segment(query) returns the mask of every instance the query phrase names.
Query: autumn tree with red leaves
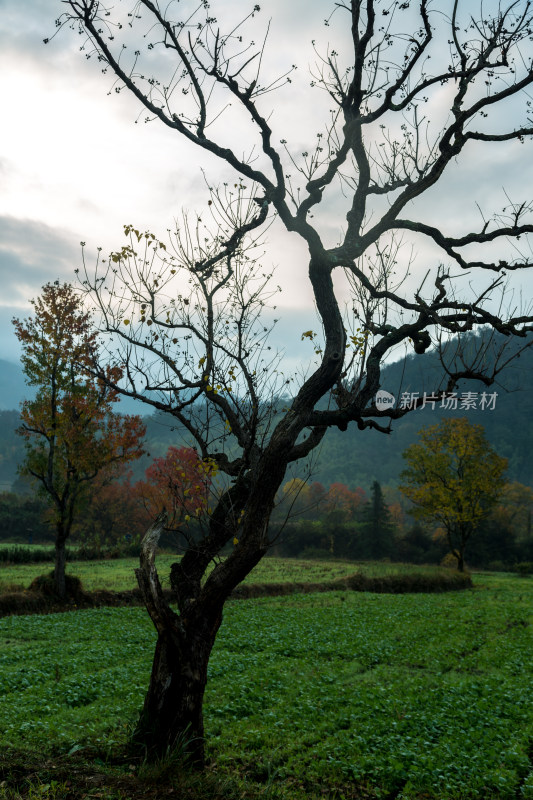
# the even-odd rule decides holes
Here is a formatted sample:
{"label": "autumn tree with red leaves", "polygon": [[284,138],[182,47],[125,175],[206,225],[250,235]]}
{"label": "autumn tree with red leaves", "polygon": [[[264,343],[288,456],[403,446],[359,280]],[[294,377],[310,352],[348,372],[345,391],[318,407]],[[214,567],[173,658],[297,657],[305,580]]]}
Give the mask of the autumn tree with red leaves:
{"label": "autumn tree with red leaves", "polygon": [[136,491],[137,484],[131,484],[130,476],[122,474],[114,475],[110,481],[105,470],[91,484],[88,493],[88,500],[84,507],[83,514],[78,517],[72,534],[84,545],[97,552],[105,548],[115,548],[126,543],[138,543],[153,520],[139,501]]}
{"label": "autumn tree with red leaves", "polygon": [[133,488],[152,520],[165,510],[168,515],[167,527],[176,529],[194,518],[199,519],[208,511],[212,480],[217,470],[216,464],[209,460],[202,460],[193,448],[171,446],[164,457],[156,458],[146,470],[146,480],[137,482]]}
{"label": "autumn tree with red leaves", "polygon": [[35,398],[22,403],[20,435],[25,439],[26,455],[19,472],[37,479],[40,493],[50,501],[53,511],[51,519],[55,528],[55,559],[54,578],[58,596],[64,599],[66,592],[65,575],[66,543],[91,483],[105,472],[107,479],[111,479],[116,469],[140,456],[145,429],[139,416],[121,416],[113,412],[113,406],[120,396],[110,384],[120,382],[121,370],[116,365],[105,368],[105,379],[93,377],[91,372],[98,359],[98,340],[91,323],[91,315],[84,310],[81,299],[69,284],[56,283],[44,285],[41,297],[32,301],[34,316],[24,320],[12,319],[23,350],[22,361],[27,383],[37,389]]}
{"label": "autumn tree with red leaves", "polygon": [[213,479],[216,473],[216,465],[211,462],[201,460],[194,448],[170,446],[164,456],[156,458],[146,470],[144,479],[132,483],[124,468],[118,476],[115,468],[111,481],[106,469],[92,482],[84,512],[75,527],[74,534],[89,545],[113,547],[128,542],[138,542],[159,514],[164,511],[168,514],[165,528],[167,532],[180,530],[182,542],[187,543],[193,534],[189,529],[189,523],[200,522],[209,511]]}
{"label": "autumn tree with red leaves", "polygon": [[350,490],[344,483],[336,482],[331,484],[327,493],[325,508],[328,515],[333,515],[341,521],[345,521],[352,518],[357,510],[366,502],[366,494],[362,488],[358,487],[354,490]]}

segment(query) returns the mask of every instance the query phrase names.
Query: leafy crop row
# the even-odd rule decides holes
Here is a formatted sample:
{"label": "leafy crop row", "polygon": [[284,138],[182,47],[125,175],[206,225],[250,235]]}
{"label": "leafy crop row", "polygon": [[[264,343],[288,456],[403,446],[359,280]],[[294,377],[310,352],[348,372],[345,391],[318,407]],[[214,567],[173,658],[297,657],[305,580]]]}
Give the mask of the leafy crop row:
{"label": "leafy crop row", "polygon": [[[528,580],[487,578],[474,592],[443,595],[379,595],[344,592],[242,601],[229,604],[211,663],[205,711],[210,750],[225,770],[237,772],[248,780],[291,786],[291,797],[305,797],[323,786],[353,793],[355,787],[368,797],[429,798],[533,798],[533,769],[527,757],[533,736],[533,681],[531,615]],[[44,617],[12,617],[0,620],[0,724],[4,744],[66,752],[74,746],[122,741],[141,703],[148,679],[155,635],[142,609],[99,609]]]}

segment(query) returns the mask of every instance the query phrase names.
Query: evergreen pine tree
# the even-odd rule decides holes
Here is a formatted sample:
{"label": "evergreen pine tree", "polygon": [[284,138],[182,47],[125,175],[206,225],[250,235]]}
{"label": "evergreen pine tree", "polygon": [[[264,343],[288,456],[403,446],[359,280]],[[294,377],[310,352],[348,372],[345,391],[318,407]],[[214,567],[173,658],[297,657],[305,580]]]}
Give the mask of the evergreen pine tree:
{"label": "evergreen pine tree", "polygon": [[361,531],[366,545],[365,549],[369,558],[378,559],[391,557],[393,549],[393,540],[394,528],[390,513],[384,499],[381,487],[378,481],[373,481],[370,499],[363,510],[363,525]]}

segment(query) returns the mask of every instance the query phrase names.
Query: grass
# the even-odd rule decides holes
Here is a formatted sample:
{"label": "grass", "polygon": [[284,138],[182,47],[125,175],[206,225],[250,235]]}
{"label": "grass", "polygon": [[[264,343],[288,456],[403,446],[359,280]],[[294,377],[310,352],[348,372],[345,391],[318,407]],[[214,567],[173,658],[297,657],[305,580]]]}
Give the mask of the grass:
{"label": "grass", "polygon": [[24,542],[12,541],[0,541],[0,550],[9,549],[15,547],[26,550],[38,549],[39,550],[43,549],[52,550],[54,546],[53,540],[51,540],[47,543],[28,544]]}
{"label": "grass", "polygon": [[[360,568],[369,576],[424,571],[432,574],[441,571],[438,567],[415,567],[408,565],[381,563],[360,563],[331,560],[326,561],[294,559],[266,558],[259,563],[246,579],[245,583],[271,583],[299,581],[306,582],[319,582],[331,580],[354,573]],[[67,571],[79,577],[85,590],[92,591],[103,589],[121,591],[136,588],[137,584],[134,571],[139,564],[137,557],[87,562],[83,561],[70,562],[67,566]],[[37,563],[29,564],[0,564],[0,593],[17,588],[22,589],[27,588],[35,577],[49,571],[47,564]],[[162,553],[156,558],[162,585],[168,587],[170,567],[177,557],[171,554]]]}
{"label": "grass", "polygon": [[[306,798],[430,800],[531,800],[533,796],[533,692],[531,579],[503,576],[479,576],[475,591],[438,595],[382,595],[342,592],[229,602],[211,661],[205,711],[208,752],[217,765],[217,780],[227,782],[235,797]],[[102,761],[125,741],[147,686],[155,634],[143,609],[103,609],[46,616],[11,617],[0,620],[0,744],[31,753],[41,751],[66,763],[82,756]],[[295,566],[279,564],[276,582],[286,569],[287,581]],[[309,562],[317,569],[341,568],[340,564]]]}

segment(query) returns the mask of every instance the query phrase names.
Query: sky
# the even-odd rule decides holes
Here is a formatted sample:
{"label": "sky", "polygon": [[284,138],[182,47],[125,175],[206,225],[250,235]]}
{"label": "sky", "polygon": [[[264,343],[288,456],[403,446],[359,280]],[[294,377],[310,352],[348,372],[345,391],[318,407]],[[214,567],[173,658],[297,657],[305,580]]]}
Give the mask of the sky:
{"label": "sky", "polygon": [[[86,242],[89,259],[100,245],[105,251],[122,245],[122,225],[130,223],[163,235],[183,209],[206,205],[207,195],[202,169],[216,181],[234,177],[213,158],[194,149],[161,126],[136,124],[139,108],[127,95],[108,95],[112,80],[102,75],[94,60],[89,62],[80,55],[77,36],[67,29],[45,46],[42,40],[55,32],[54,20],[62,10],[60,0],[0,0],[0,95],[3,100],[3,120],[0,130],[0,273],[3,282],[0,300],[0,358],[17,361],[19,349],[10,321],[13,316],[25,316],[30,312],[29,299],[37,297],[43,284],[51,280],[74,280],[74,269],[81,265],[81,240]],[[311,305],[310,294],[300,287],[287,302],[292,320]],[[305,250],[299,242],[283,241],[283,253],[305,264]],[[280,338],[284,338],[283,321],[280,325]]]}
{"label": "sky", "polygon": [[[20,351],[10,321],[13,316],[27,316],[30,311],[29,299],[37,297],[43,284],[52,280],[75,281],[74,271],[81,263],[80,241],[86,242],[89,263],[99,245],[105,252],[122,244],[122,226],[129,222],[163,236],[183,208],[205,207],[207,199],[203,170],[212,184],[233,178],[227,167],[184,141],[158,123],[143,124],[136,101],[125,93],[114,94],[112,77],[103,74],[95,59],[86,59],[76,33],[65,28],[45,46],[42,39],[54,36],[56,19],[64,8],[58,0],[0,0],[0,95],[2,99],[2,123],[0,127],[0,359],[18,361]],[[309,100],[309,70],[315,59],[310,40],[325,41],[330,29],[324,27],[326,0],[265,0],[253,24],[259,35],[271,21],[264,69],[280,73],[296,63],[293,83],[266,96],[263,102],[271,107],[275,141],[285,136],[296,151],[312,144],[328,102],[317,93]],[[479,209],[505,203],[505,193],[523,196],[525,187],[533,185],[532,143],[484,147],[454,167],[418,210],[460,231],[479,225]],[[300,332],[317,326],[311,293],[306,281],[307,258],[303,243],[274,226],[264,261],[267,269],[276,268],[276,279],[285,289],[279,300],[279,323],[272,342],[277,346],[291,345],[292,367],[309,354],[309,343],[301,341]],[[319,213],[320,223],[333,244],[343,224],[342,200],[333,198]],[[425,241],[417,241],[413,280],[417,282],[429,261],[438,258]],[[238,0],[214,3],[221,25],[226,17],[234,19],[253,6]],[[231,124],[230,108],[221,119],[218,130],[232,142],[249,135]],[[425,112],[438,118],[444,113],[447,98],[445,89],[433,95]],[[531,295],[532,279],[524,275],[513,277],[515,294]],[[342,46],[343,32],[336,32]]]}

